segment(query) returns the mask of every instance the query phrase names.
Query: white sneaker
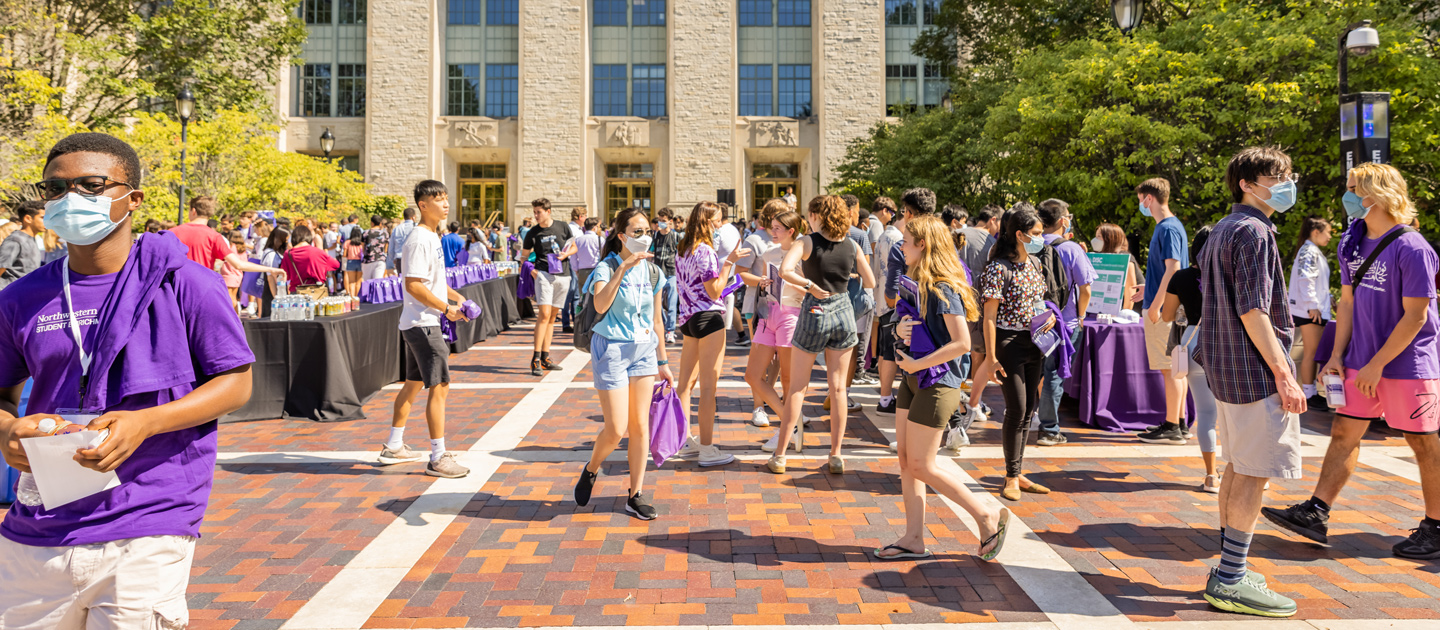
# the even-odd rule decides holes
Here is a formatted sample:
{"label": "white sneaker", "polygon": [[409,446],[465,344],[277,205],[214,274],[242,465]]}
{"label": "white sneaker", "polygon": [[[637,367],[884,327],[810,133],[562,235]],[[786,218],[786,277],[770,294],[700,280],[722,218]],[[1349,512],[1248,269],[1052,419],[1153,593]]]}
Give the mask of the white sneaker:
{"label": "white sneaker", "polygon": [[815,418],[807,416],[802,415],[802,422],[807,428],[811,423],[811,422],[816,420]]}
{"label": "white sneaker", "polygon": [[[779,431],[777,430],[770,439],[765,442],[761,447],[764,452],[774,452],[778,445],[778,441]],[[797,427],[792,433],[790,444],[795,444],[799,439],[799,430]]]}
{"label": "white sneaker", "polygon": [[675,457],[689,457],[698,455],[702,448],[697,439],[692,435],[687,438],[687,443],[681,450],[676,453]]}
{"label": "white sneaker", "polygon": [[973,427],[977,423],[987,421],[987,415],[978,405],[970,406],[969,413],[971,418],[967,425]]}
{"label": "white sneaker", "polygon": [[769,427],[771,424],[769,419],[763,407],[759,407],[752,412],[752,416],[750,422],[754,427]]}
{"label": "white sneaker", "polygon": [[967,433],[962,426],[955,426],[954,428],[946,428],[942,449],[951,453],[958,453],[962,447],[970,445],[970,443]]}
{"label": "white sneaker", "polygon": [[862,409],[862,405],[847,396],[847,409],[850,411],[857,411]]}
{"label": "white sneaker", "polygon": [[728,464],[735,461],[735,456],[721,451],[714,445],[705,446],[701,445],[699,455],[699,465],[702,467],[708,467]]}

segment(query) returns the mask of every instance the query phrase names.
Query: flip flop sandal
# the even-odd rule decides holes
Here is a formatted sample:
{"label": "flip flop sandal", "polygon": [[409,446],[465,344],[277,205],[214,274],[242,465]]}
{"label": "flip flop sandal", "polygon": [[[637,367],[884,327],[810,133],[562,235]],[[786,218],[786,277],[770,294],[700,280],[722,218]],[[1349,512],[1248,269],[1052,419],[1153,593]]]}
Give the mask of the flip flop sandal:
{"label": "flip flop sandal", "polygon": [[999,518],[997,531],[980,544],[980,549],[983,549],[993,541],[995,544],[994,548],[989,552],[981,555],[981,559],[987,561],[993,560],[1000,552],[1004,543],[1008,528],[1008,522],[1012,513],[1007,509],[1002,507]]}
{"label": "flip flop sandal", "polygon": [[[873,554],[877,559],[884,560],[917,559],[929,558],[933,554],[929,551],[917,552],[892,544],[880,549],[873,550]],[[901,553],[890,555],[881,555],[881,552],[892,549],[900,551]]]}

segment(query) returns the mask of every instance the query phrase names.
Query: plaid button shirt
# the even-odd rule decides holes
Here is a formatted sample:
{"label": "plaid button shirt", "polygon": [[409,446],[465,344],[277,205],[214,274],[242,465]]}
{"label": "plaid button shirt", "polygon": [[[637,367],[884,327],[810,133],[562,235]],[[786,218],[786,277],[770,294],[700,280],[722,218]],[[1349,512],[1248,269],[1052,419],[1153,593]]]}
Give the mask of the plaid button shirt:
{"label": "plaid button shirt", "polygon": [[1293,329],[1282,263],[1276,240],[1276,230],[1270,219],[1256,208],[1235,203],[1230,214],[1216,224],[1199,258],[1204,301],[1199,347],[1211,389],[1219,401],[1231,404],[1250,404],[1278,392],[1273,373],[1246,332],[1240,316],[1253,310],[1260,310],[1268,315],[1275,334],[1287,355],[1292,343]]}

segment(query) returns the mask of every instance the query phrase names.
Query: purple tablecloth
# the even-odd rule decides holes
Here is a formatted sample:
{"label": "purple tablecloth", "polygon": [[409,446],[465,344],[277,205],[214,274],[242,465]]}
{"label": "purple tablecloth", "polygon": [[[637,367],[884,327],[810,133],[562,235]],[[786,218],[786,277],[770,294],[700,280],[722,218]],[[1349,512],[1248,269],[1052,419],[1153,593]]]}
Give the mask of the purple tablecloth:
{"label": "purple tablecloth", "polygon": [[[384,278],[363,280],[359,293],[360,300],[365,303],[389,303],[403,300],[403,278],[398,275]],[[490,264],[478,264],[446,268],[447,285],[453,290],[498,277],[495,267]]]}
{"label": "purple tablecloth", "polygon": [[[1160,372],[1150,370],[1146,353],[1143,324],[1102,324],[1092,318],[1085,321],[1076,354],[1073,377],[1065,381],[1065,393],[1079,400],[1079,416],[1082,422],[1111,432],[1126,432],[1143,430],[1163,423],[1165,416],[1164,384]],[[1187,400],[1187,419],[1193,419],[1195,415],[1193,401]]]}

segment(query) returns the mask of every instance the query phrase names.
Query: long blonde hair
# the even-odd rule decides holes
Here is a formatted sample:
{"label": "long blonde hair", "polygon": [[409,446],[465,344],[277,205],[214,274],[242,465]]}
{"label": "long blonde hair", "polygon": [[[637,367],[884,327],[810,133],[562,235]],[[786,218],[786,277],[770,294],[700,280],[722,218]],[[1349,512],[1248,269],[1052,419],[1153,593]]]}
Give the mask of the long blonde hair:
{"label": "long blonde hair", "polygon": [[1356,194],[1362,197],[1375,197],[1383,204],[1386,211],[1395,222],[1402,225],[1409,225],[1415,219],[1416,209],[1408,195],[1408,185],[1398,169],[1389,164],[1365,163],[1351,169],[1350,174],[1356,178]]}
{"label": "long blonde hair", "polygon": [[929,294],[940,296],[940,285],[948,285],[961,297],[966,313],[966,321],[979,321],[979,309],[975,292],[968,282],[954,245],[951,232],[942,220],[932,215],[924,215],[908,220],[904,229],[921,248],[921,259],[908,267],[908,275],[919,285],[919,309],[924,312]]}
{"label": "long blonde hair", "polygon": [[698,243],[703,243],[714,249],[713,236],[714,228],[712,224],[715,217],[720,216],[721,212],[720,206],[714,202],[704,201],[695,205],[687,221],[687,228],[679,246],[680,255],[689,256]]}

